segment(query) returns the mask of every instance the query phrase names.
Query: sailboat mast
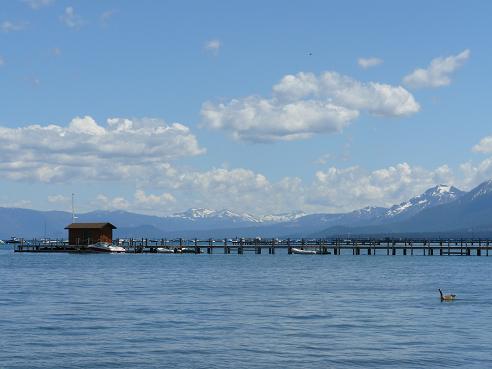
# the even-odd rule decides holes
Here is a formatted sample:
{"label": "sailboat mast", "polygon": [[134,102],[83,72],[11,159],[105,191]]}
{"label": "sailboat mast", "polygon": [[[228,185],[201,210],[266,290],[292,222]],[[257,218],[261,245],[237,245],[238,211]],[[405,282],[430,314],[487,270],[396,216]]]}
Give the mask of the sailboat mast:
{"label": "sailboat mast", "polygon": [[74,193],[72,193],[72,223],[75,223],[75,216],[74,201]]}

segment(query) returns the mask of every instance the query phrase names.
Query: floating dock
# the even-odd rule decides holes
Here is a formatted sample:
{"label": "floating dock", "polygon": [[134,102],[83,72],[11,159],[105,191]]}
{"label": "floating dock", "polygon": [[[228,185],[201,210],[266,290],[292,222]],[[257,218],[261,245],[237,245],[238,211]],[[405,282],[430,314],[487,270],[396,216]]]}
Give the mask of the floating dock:
{"label": "floating dock", "polygon": [[[309,254],[328,255],[399,255],[448,256],[452,255],[469,256],[488,256],[492,246],[492,240],[486,239],[393,239],[389,238],[379,239],[341,239],[337,238],[315,239],[284,239],[280,240],[276,238],[266,239],[255,238],[211,239],[202,240],[196,239],[175,239],[171,240],[163,239],[116,239],[113,244],[124,247],[127,253],[140,253],[211,254],[216,253],[229,254],[233,253],[241,255],[247,252],[258,254],[266,253],[271,254],[282,252],[289,254],[301,254],[305,251],[315,251]],[[87,245],[70,245],[60,240],[37,240],[23,241],[13,247],[15,252],[29,252],[33,253],[50,252],[78,252],[82,253],[87,251]]]}

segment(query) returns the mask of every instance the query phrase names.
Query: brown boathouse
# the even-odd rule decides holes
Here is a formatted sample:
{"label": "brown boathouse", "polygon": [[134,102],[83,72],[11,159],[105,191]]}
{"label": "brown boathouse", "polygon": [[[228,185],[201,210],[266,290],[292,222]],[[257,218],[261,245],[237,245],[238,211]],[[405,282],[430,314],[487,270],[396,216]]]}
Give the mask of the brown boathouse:
{"label": "brown boathouse", "polygon": [[85,245],[92,244],[98,242],[112,242],[112,231],[117,228],[110,223],[73,223],[64,228],[68,230],[68,239],[70,245]]}

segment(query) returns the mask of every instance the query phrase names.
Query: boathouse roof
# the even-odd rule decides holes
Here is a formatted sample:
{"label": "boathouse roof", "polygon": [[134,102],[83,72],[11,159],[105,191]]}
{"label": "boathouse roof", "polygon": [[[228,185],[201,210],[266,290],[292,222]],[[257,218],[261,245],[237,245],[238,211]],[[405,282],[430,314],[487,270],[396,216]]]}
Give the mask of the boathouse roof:
{"label": "boathouse roof", "polygon": [[117,227],[112,224],[108,222],[104,223],[72,223],[65,227],[65,229],[100,229],[104,228],[108,226],[112,229],[116,229]]}

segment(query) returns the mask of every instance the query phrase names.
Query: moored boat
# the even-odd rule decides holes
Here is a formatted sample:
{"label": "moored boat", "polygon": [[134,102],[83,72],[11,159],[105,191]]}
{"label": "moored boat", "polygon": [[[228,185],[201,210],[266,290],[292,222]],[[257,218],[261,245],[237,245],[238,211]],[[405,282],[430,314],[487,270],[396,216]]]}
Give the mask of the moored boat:
{"label": "moored boat", "polygon": [[5,243],[10,244],[14,244],[21,243],[22,240],[20,238],[16,237],[14,237],[12,236],[10,240],[6,240]]}
{"label": "moored boat", "polygon": [[292,247],[294,248],[290,249],[292,250],[292,254],[296,254],[313,255],[318,253],[314,250],[306,250]]}
{"label": "moored boat", "polygon": [[177,252],[179,253],[186,254],[194,254],[196,253],[196,249],[193,247],[180,247],[182,248],[177,248]]}
{"label": "moored boat", "polygon": [[169,254],[173,254],[175,253],[174,249],[164,248],[165,247],[160,247],[156,249],[156,252],[159,253]]}
{"label": "moored boat", "polygon": [[87,246],[87,250],[93,252],[118,253],[124,253],[126,252],[125,248],[111,244],[107,242],[98,242],[94,244],[92,244]]}

